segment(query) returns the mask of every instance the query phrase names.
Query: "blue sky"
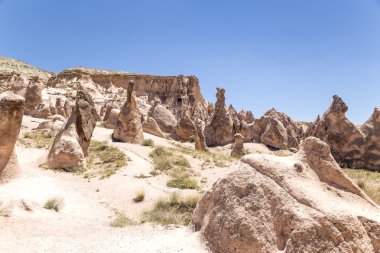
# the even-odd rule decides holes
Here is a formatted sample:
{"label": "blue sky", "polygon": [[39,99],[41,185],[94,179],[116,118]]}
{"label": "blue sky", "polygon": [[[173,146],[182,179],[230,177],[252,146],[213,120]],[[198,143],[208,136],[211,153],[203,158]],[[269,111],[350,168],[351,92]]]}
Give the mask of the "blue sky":
{"label": "blue sky", "polygon": [[311,121],[328,107],[334,94],[340,95],[350,107],[348,117],[356,123],[361,123],[369,117],[375,106],[380,107],[380,0],[229,0],[150,0],[128,1],[106,0],[0,0],[0,55],[19,59],[44,69],[57,72],[73,66],[83,66],[141,73],[166,75],[195,74],[200,80],[203,94],[208,101],[215,101],[215,88],[219,86],[226,89],[227,102],[239,109],[243,108],[252,110],[256,116],[260,116],[267,110],[274,107],[297,120]]}

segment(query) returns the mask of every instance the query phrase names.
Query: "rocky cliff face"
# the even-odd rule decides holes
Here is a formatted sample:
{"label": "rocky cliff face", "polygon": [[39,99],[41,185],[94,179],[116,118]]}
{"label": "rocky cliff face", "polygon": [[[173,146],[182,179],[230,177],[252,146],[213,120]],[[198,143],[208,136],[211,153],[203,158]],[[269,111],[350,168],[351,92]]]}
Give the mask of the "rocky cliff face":
{"label": "rocky cliff face", "polygon": [[66,70],[49,79],[48,86],[55,87],[64,87],[67,83],[89,77],[95,84],[104,88],[105,92],[114,90],[120,88],[127,90],[129,81],[133,81],[135,84],[135,92],[137,97],[142,96],[147,96],[149,102],[159,98],[161,103],[167,105],[169,109],[171,109],[175,115],[181,115],[181,111],[192,109],[198,101],[206,108],[205,100],[202,96],[199,84],[199,80],[194,76],[161,76],[153,75],[133,74],[125,72],[119,72],[99,70],[83,68],[74,68],[72,69]]}

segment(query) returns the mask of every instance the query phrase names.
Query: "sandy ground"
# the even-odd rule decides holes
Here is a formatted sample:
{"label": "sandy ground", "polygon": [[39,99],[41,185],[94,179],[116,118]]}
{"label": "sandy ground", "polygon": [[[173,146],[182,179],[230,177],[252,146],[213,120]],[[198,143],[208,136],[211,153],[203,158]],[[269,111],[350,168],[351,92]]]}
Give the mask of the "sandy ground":
{"label": "sandy ground", "polygon": [[[169,177],[164,175],[141,179],[135,176],[142,174],[149,174],[153,167],[149,154],[154,148],[124,143],[112,143],[110,136],[113,130],[97,127],[94,132],[93,140],[106,141],[124,151],[131,160],[126,167],[118,171],[108,179],[101,180],[97,178],[87,179],[80,175],[43,169],[38,166],[46,161],[48,150],[26,148],[19,144],[15,147],[22,172],[21,177],[9,183],[0,186],[0,202],[12,210],[11,217],[0,217],[0,252],[208,252],[206,248],[202,243],[199,234],[192,231],[190,227],[163,227],[150,224],[135,225],[124,228],[114,228],[109,225],[115,217],[115,210],[122,212],[138,223],[143,212],[151,208],[158,199],[169,196],[173,191],[180,191],[181,195],[200,194],[195,190],[180,190],[166,187],[166,183]],[[202,185],[205,190],[219,178],[229,172],[229,168],[218,168],[202,169],[202,161],[187,155],[191,166],[197,174],[197,180],[206,179],[207,182]],[[60,212],[51,211],[43,208],[44,204],[48,199],[53,197],[62,198],[64,205]],[[35,128],[41,120],[24,116],[22,132]],[[177,143],[146,134],[145,138],[152,138],[156,145],[167,146],[172,146]],[[146,196],[144,202],[134,204],[133,199],[137,190],[144,190]],[[26,211],[25,206],[31,207],[32,211]],[[224,152],[229,152],[228,147]]]}

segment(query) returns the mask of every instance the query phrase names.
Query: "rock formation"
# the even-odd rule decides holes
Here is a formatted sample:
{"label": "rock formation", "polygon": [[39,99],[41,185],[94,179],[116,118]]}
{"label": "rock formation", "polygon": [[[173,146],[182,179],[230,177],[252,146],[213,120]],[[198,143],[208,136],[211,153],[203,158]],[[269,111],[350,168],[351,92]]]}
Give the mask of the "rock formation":
{"label": "rock formation", "polygon": [[231,156],[238,157],[240,157],[244,155],[244,138],[242,134],[238,133],[234,135],[234,144],[232,145]]}
{"label": "rock formation", "polygon": [[175,117],[171,111],[160,104],[156,102],[152,107],[149,113],[149,116],[153,117],[159,126],[162,131],[166,133],[171,133],[176,125],[177,125],[177,121]]}
{"label": "rock formation", "polygon": [[243,121],[248,124],[252,123],[256,120],[255,119],[252,112],[251,111],[241,110],[238,114],[238,116],[237,114],[239,120],[242,121]]}
{"label": "rock formation", "polygon": [[193,140],[194,140],[194,136],[196,129],[194,122],[190,118],[187,113],[184,113],[182,117],[180,119],[177,125],[173,130],[171,134],[171,137],[175,140],[185,142],[189,142]]}
{"label": "rock formation", "polygon": [[368,168],[370,169],[380,171],[380,109],[375,108],[373,113],[369,119],[361,126],[360,125],[359,129],[364,136],[365,140],[364,153],[363,161],[364,163],[362,167]]}
{"label": "rock formation", "polygon": [[59,115],[54,115],[49,120],[41,122],[38,126],[38,129],[49,129],[55,132],[57,132],[62,128],[64,123],[65,123],[65,119],[63,116]]}
{"label": "rock formation", "polygon": [[148,117],[143,123],[142,128],[143,126],[143,131],[150,134],[163,138],[165,138],[165,135],[161,130],[154,118],[150,117]]}
{"label": "rock formation", "polygon": [[261,118],[255,121],[249,132],[252,136],[252,141],[258,143],[262,143],[272,148],[277,149],[298,148],[299,142],[299,126],[288,116],[283,113],[279,112],[274,109],[271,109],[264,114]]}
{"label": "rock formation", "polygon": [[355,125],[347,119],[345,114],[349,108],[340,97],[334,95],[332,104],[322,117],[317,119],[313,126],[312,125],[308,131],[309,135],[319,138],[328,144],[334,157],[341,166],[352,167],[352,168],[365,166],[364,156],[365,152],[364,148],[365,144],[365,139],[363,135]]}
{"label": "rock formation", "polygon": [[129,82],[127,99],[120,113],[112,136],[113,140],[132,143],[141,143],[144,139],[142,125],[141,120],[141,116],[138,110],[135,95],[133,92],[134,86],[134,82]]}
{"label": "rock formation", "polygon": [[66,121],[61,129],[57,134],[48,156],[48,163],[50,168],[60,168],[69,169],[74,167],[83,166],[86,164],[85,159],[92,134],[99,116],[97,115],[94,104],[91,97],[87,92],[79,90],[77,94],[75,107],[70,116]]}
{"label": "rock formation", "polygon": [[17,176],[19,171],[16,154],[15,153],[14,148],[21,126],[24,110],[24,99],[20,96],[12,94],[1,94],[0,97],[0,165],[0,183],[5,182]]}
{"label": "rock formation", "polygon": [[111,129],[115,129],[117,121],[119,117],[120,113],[120,109],[112,109],[108,115],[107,118],[105,125],[105,127]]}
{"label": "rock formation", "polygon": [[202,121],[199,119],[197,119],[195,124],[196,128],[195,135],[195,150],[206,151],[207,151],[207,148],[205,140],[204,131],[203,121]]}
{"label": "rock formation", "polygon": [[229,112],[227,109],[225,102],[224,89],[217,88],[217,94],[216,96],[217,100],[215,106],[215,110],[212,115],[207,124],[204,132],[207,146],[219,146],[228,144],[233,142],[233,121],[230,116]]}
{"label": "rock formation", "polygon": [[235,253],[276,252],[378,252],[380,248],[380,208],[370,200],[359,187],[354,184],[343,172],[333,158],[330,152],[329,146],[317,138],[310,137],[305,139],[298,153],[290,157],[282,157],[256,154],[244,156],[241,163],[236,164],[235,170],[225,177],[218,180],[211,189],[204,194],[198,203],[193,215],[192,221],[196,230],[201,232],[213,252]]}
{"label": "rock formation", "polygon": [[38,83],[38,78],[34,78],[30,83],[26,89],[25,94],[25,114],[33,116],[34,115],[36,110],[37,110],[37,106],[43,102],[42,97],[41,91],[42,89],[42,85],[39,81]]}

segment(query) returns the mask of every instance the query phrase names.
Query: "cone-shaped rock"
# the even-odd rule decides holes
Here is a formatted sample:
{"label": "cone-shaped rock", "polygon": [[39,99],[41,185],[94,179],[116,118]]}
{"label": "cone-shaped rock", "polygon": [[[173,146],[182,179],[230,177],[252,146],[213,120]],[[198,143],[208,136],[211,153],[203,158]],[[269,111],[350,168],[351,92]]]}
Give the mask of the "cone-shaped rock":
{"label": "cone-shaped rock", "polygon": [[225,102],[225,90],[223,89],[217,88],[217,94],[216,96],[217,100],[215,105],[215,109],[211,118],[207,124],[204,133],[207,146],[216,146],[225,145],[233,142],[233,122],[227,109]]}
{"label": "cone-shaped rock", "polygon": [[133,91],[134,87],[134,82],[129,82],[127,96],[127,100],[122,108],[118,119],[112,136],[114,140],[119,141],[133,143],[140,143],[144,140],[143,134],[143,130],[141,120],[141,116],[137,107],[135,95]]}

